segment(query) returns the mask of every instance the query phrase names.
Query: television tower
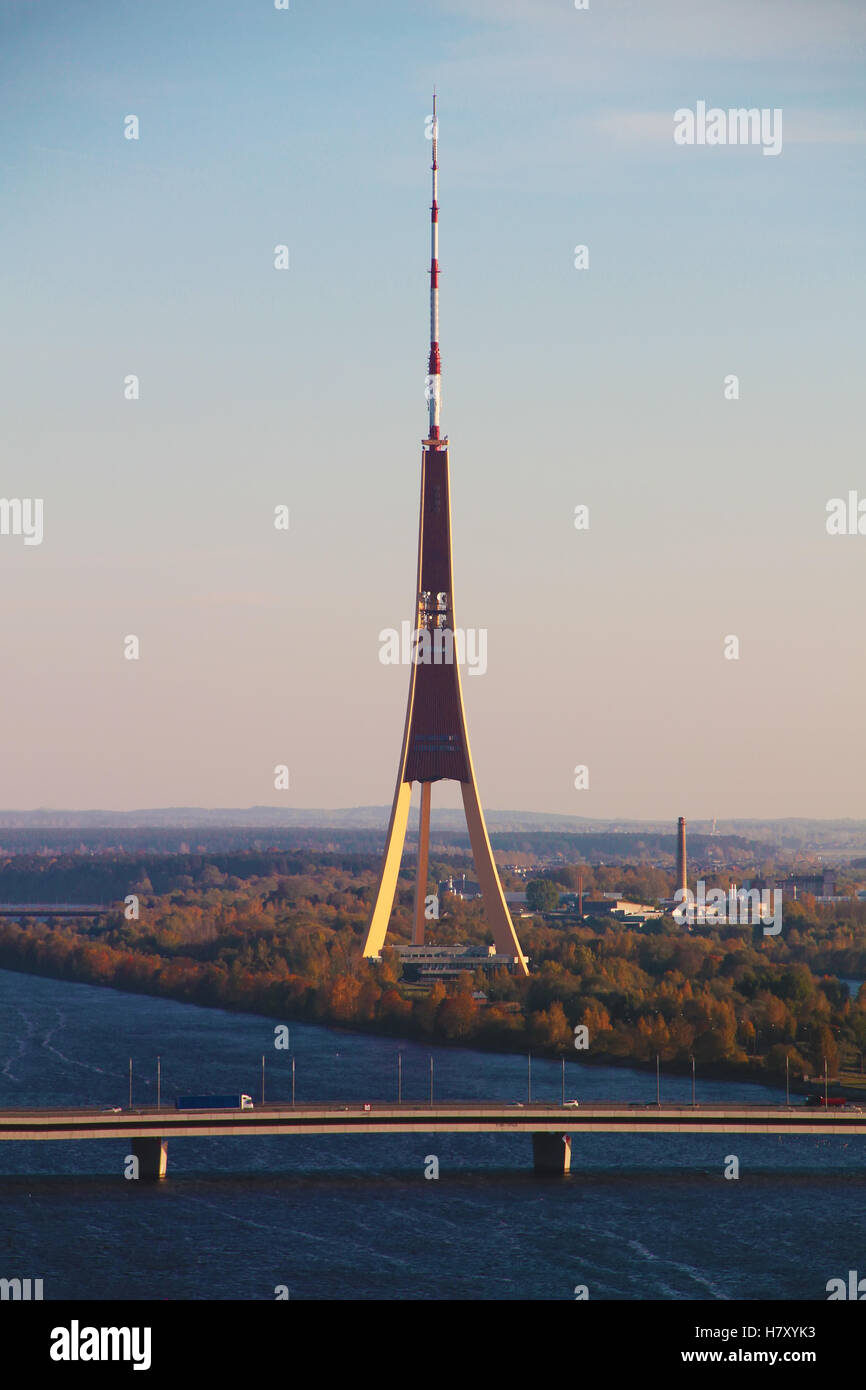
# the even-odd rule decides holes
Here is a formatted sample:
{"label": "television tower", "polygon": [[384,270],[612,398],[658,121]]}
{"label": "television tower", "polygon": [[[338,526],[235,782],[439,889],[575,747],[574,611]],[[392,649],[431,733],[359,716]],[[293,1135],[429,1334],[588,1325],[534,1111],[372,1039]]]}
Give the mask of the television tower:
{"label": "television tower", "polygon": [[508,909],[493,856],[479,796],[466,727],[454,624],[448,439],[440,437],[441,365],[439,338],[438,181],[438,127],[435,91],[433,96],[430,303],[430,340],[425,391],[429,412],[427,437],[422,441],[419,544],[412,654],[406,719],[396,785],[378,887],[364,945],[364,957],[379,956],[390,920],[407,828],[413,781],[421,785],[421,798],[412,944],[422,946],[424,939],[432,783],[442,780],[459,781],[475,867],[485,912],[498,953],[510,956],[521,974],[529,973]]}

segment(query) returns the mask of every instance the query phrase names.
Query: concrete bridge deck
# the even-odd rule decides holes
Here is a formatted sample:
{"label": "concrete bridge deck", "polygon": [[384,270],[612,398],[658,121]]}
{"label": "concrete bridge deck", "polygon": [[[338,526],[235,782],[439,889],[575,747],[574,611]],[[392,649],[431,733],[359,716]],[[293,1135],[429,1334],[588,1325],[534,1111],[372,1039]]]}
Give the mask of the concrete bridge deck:
{"label": "concrete bridge deck", "polygon": [[274,1101],[248,1110],[216,1108],[211,1110],[144,1107],[116,1112],[96,1108],[26,1109],[0,1111],[0,1140],[48,1140],[127,1139],[157,1135],[167,1137],[254,1136],[288,1134],[519,1132],[587,1133],[592,1132],[661,1133],[866,1134],[866,1111],[855,1106],[829,1109],[800,1105],[783,1106],[714,1104],[692,1105],[624,1104],[620,1102],[590,1102],[577,1106],[546,1102],[520,1103],[477,1101],[438,1101],[433,1104],[419,1102],[385,1103],[305,1103],[294,1105]]}
{"label": "concrete bridge deck", "polygon": [[313,1135],[424,1133],[531,1133],[537,1170],[568,1172],[572,1135],[590,1133],[820,1135],[866,1135],[866,1114],[858,1105],[829,1109],[800,1105],[723,1104],[691,1105],[597,1102],[576,1105],[545,1102],[438,1101],[432,1105],[418,1102],[323,1103],[290,1105],[274,1102],[247,1109],[182,1110],[151,1107],[113,1111],[88,1108],[0,1110],[0,1141],[127,1140],[144,1167],[143,1176],[163,1177],[166,1170],[166,1142],[169,1137],[254,1137],[292,1134]]}

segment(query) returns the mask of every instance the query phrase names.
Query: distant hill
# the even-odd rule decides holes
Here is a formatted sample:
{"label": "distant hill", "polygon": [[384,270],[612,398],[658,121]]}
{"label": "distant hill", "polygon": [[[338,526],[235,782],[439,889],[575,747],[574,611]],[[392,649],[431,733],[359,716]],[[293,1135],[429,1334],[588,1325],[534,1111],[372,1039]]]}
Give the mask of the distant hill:
{"label": "distant hill", "polygon": [[[28,811],[0,810],[0,828],[38,829],[43,828],[85,829],[89,828],[126,827],[135,828],[231,826],[289,828],[387,828],[390,805],[327,809],[258,806],[242,809],[220,808],[153,808],[130,811],[42,809]],[[513,811],[489,811],[487,815],[488,824],[504,830],[596,831],[653,829],[670,830],[672,822],[617,822],[544,813]],[[432,812],[432,824],[443,829],[466,829],[463,810],[439,809]]]}
{"label": "distant hill", "polygon": [[[327,848],[333,846],[379,851],[391,809],[387,805],[329,809],[257,806],[245,809],[184,807],[142,809],[131,811],[52,809],[0,811],[0,847],[18,852],[29,849],[102,850],[119,845],[129,849],[162,848],[172,853],[182,846],[211,850],[247,846]],[[495,848],[570,854],[576,857],[591,849],[611,855],[640,853],[668,852],[676,829],[675,820],[612,820],[513,810],[488,811],[487,822]],[[691,852],[705,852],[715,844],[722,853],[749,842],[764,851],[848,859],[866,855],[866,820],[789,818],[774,820],[743,819],[711,821],[691,820],[687,823]],[[432,832],[439,844],[469,845],[462,810],[441,809],[432,813]],[[414,819],[410,823],[410,842],[415,830]]]}
{"label": "distant hill", "polygon": [[[39,808],[35,810],[0,810],[0,828],[83,828],[121,826],[141,827],[222,825],[276,827],[373,828],[387,825],[390,805],[326,809],[262,806],[239,808],[168,807],[124,811]],[[489,824],[504,830],[546,830],[577,833],[594,832],[665,833],[676,825],[676,819],[605,819],[518,810],[490,810],[485,813]],[[735,834],[756,838],[789,838],[796,841],[815,839],[856,839],[866,847],[866,820],[793,818],[765,819],[718,819],[714,831],[719,836]],[[432,812],[432,823],[446,828],[466,827],[461,809],[439,809]],[[696,819],[688,821],[689,831],[710,835],[714,822]]]}

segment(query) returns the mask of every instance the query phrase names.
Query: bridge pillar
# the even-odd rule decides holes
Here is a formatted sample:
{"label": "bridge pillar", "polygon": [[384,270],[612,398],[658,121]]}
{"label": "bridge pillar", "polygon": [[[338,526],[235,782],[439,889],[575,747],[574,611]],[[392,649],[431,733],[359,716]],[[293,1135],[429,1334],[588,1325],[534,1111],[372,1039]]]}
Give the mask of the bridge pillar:
{"label": "bridge pillar", "polygon": [[557,1133],[537,1132],[532,1134],[534,1169],[537,1174],[565,1174],[570,1171],[571,1155],[571,1136]]}
{"label": "bridge pillar", "polygon": [[132,1140],[132,1151],[139,1164],[139,1179],[158,1180],[166,1177],[167,1165],[167,1140],[160,1138],[149,1138],[136,1138]]}

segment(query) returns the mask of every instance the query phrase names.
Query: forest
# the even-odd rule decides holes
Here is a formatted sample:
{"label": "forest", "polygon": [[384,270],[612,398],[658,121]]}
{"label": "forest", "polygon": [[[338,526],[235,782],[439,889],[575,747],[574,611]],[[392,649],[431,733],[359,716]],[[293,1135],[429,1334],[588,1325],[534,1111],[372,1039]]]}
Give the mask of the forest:
{"label": "forest", "polygon": [[[604,919],[583,921],[539,913],[517,920],[521,943],[532,964],[529,979],[479,970],[424,987],[402,978],[399,957],[387,947],[379,964],[364,960],[361,951],[378,865],[374,856],[348,853],[239,851],[196,855],[12,857],[0,866],[2,901],[67,902],[74,885],[81,900],[116,904],[96,917],[44,922],[34,917],[0,919],[0,967],[168,997],[198,1004],[466,1046],[566,1055],[581,1061],[690,1068],[692,1058],[705,1075],[766,1079],[784,1077],[787,1058],[792,1081],[849,1068],[861,1069],[866,1048],[866,992],[850,991],[844,980],[866,980],[866,905],[857,900],[825,905],[806,897],[785,907],[783,932],[771,939],[748,927],[683,930],[667,916],[638,931]],[[582,874],[587,895],[616,890],[650,901],[671,892],[671,875],[649,867],[569,865],[551,872],[566,889]],[[430,939],[445,945],[487,941],[480,903],[443,896],[440,919],[431,923]],[[389,940],[409,941],[412,885],[409,876],[401,880]],[[431,864],[432,881],[452,871],[455,864]],[[586,1028],[587,1049],[575,1051],[575,1028]],[[504,871],[506,886],[526,884]]]}

